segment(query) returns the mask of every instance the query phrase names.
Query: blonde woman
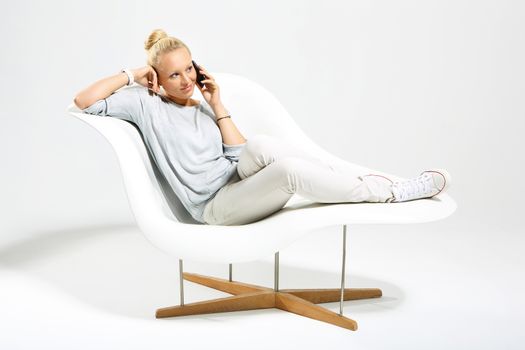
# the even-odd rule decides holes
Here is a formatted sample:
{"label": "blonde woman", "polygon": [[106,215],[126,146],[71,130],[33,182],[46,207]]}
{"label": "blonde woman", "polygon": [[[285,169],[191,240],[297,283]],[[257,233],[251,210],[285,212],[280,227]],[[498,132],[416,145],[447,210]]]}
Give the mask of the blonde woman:
{"label": "blonde woman", "polygon": [[[151,33],[145,43],[147,54],[147,66],[126,70],[98,81],[77,94],[74,103],[86,113],[123,119],[134,123],[141,130],[147,147],[158,167],[192,217],[200,223],[220,225],[239,225],[257,221],[281,209],[295,193],[314,201],[324,203],[364,202],[392,203],[436,196],[450,186],[451,178],[447,171],[440,169],[426,170],[417,177],[403,181],[394,181],[378,174],[353,175],[309,155],[275,138],[265,135],[255,135],[248,141],[238,129],[221,100],[219,85],[205,67],[194,64],[190,49],[180,40],[159,29]],[[199,89],[205,101],[191,100],[195,86]]]}

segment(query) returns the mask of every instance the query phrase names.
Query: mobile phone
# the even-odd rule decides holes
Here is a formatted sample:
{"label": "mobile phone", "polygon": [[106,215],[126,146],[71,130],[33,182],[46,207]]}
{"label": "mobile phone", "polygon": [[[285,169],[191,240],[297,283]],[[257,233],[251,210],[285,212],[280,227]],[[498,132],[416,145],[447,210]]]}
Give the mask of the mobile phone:
{"label": "mobile phone", "polygon": [[200,68],[193,59],[192,61],[193,65],[195,70],[196,70],[197,76],[196,81],[197,79],[197,83],[202,89],[204,86],[204,85],[201,81],[208,78],[207,77],[205,74],[200,73]]}

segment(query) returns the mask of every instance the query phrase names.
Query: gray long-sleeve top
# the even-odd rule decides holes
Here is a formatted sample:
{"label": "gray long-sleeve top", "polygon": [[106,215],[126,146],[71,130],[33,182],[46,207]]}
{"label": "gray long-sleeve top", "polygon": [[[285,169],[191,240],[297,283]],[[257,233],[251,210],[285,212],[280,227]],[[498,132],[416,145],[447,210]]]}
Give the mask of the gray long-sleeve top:
{"label": "gray long-sleeve top", "polygon": [[222,142],[222,136],[216,122],[216,118],[210,106],[203,100],[198,106],[181,106],[163,96],[152,93],[140,84],[122,88],[104,99],[98,101],[82,111],[86,113],[113,117],[133,122],[141,130],[147,147],[158,167],[184,206],[193,218],[199,222],[204,223],[202,216],[205,204],[213,198],[218,190],[226,184],[236,171],[239,156],[245,144],[227,145]]}

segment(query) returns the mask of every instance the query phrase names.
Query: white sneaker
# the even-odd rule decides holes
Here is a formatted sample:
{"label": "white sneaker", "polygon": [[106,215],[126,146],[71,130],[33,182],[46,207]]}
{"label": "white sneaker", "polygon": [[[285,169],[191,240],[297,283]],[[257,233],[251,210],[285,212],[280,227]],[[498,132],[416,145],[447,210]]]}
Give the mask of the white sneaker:
{"label": "white sneaker", "polygon": [[444,169],[432,169],[423,172],[416,178],[403,181],[397,181],[393,183],[392,190],[394,197],[390,202],[401,202],[425,198],[430,198],[442,192],[451,185],[451,175]]}

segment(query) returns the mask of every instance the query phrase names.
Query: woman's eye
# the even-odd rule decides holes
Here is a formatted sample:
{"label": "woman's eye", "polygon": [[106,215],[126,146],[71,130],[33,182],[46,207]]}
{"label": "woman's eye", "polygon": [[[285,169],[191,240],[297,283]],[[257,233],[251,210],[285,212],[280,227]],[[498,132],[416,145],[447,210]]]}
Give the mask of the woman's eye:
{"label": "woman's eye", "polygon": [[[178,73],[174,73],[171,77],[176,77],[174,76],[178,75]],[[189,66],[187,70],[191,70],[193,68],[191,65],[190,68]]]}

